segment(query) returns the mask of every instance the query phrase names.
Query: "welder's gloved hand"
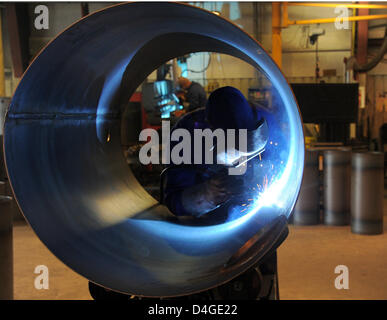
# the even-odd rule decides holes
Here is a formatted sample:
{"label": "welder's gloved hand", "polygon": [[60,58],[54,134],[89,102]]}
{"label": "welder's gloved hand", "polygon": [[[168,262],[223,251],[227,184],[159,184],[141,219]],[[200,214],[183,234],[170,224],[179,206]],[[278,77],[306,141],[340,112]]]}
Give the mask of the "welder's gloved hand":
{"label": "welder's gloved hand", "polygon": [[238,180],[231,176],[221,174],[209,179],[203,183],[193,186],[184,190],[182,194],[182,204],[186,211],[190,212],[194,216],[198,217],[207,213],[215,209],[224,203],[232,197],[241,193],[243,189],[242,185],[244,180],[240,179]]}
{"label": "welder's gloved hand", "polygon": [[227,194],[228,199],[232,196],[236,196],[242,194],[244,190],[244,177],[242,176],[223,174],[219,174],[210,179],[209,182],[210,186],[213,187],[219,188]]}

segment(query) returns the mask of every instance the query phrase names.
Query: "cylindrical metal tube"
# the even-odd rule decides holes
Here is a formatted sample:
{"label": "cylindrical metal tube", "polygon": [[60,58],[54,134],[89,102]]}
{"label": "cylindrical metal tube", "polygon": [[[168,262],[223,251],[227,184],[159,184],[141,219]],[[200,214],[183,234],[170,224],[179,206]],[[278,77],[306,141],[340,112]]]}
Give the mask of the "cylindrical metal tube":
{"label": "cylindrical metal tube", "polygon": [[319,184],[319,169],[318,164],[319,150],[307,150],[305,155],[304,172],[300,193],[294,210],[293,219],[293,223],[296,225],[312,225],[320,223],[320,207],[319,203],[320,199]]}
{"label": "cylindrical metal tube", "polygon": [[8,196],[1,195],[0,198],[0,300],[9,300],[13,299],[13,245],[12,222],[13,220],[11,208],[12,198]]}
{"label": "cylindrical metal tube", "polygon": [[[179,3],[134,3],[118,4],[93,13],[71,26],[50,43],[30,65],[13,96],[4,127],[4,150],[8,176],[18,204],[29,223],[39,237],[56,256],[75,271],[97,284],[113,290],[137,296],[166,297],[185,295],[209,289],[231,280],[255,265],[275,248],[300,189],[304,156],[304,140],[298,107],[287,81],[274,62],[254,39],[223,18],[201,9]],[[195,52],[216,52],[233,56],[246,62],[264,74],[271,83],[276,103],[275,113],[263,111],[270,127],[271,144],[266,147],[262,163],[272,165],[256,188],[248,190],[255,195],[241,217],[223,223],[213,222],[211,217],[196,222],[175,216],[148,193],[139,183],[123,158],[120,131],[122,109],[135,91],[152,71],[167,60]],[[84,64],[91,56],[93,62]]]}
{"label": "cylindrical metal tube", "polygon": [[352,175],[351,198],[351,230],[353,233],[366,234],[379,234],[383,233],[383,216],[384,170],[384,157],[383,153],[375,152],[369,152],[367,153],[355,153],[352,157]]}
{"label": "cylindrical metal tube", "polygon": [[324,192],[323,196],[324,198],[323,202],[324,206],[324,223],[328,225],[349,225],[350,209],[350,201],[351,155],[351,151],[341,150],[328,150],[324,152]]}

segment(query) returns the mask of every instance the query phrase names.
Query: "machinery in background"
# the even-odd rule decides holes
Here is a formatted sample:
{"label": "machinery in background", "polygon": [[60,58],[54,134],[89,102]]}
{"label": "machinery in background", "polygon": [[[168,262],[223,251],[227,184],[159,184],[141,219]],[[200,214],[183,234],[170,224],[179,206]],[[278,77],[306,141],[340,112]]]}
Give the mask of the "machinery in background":
{"label": "machinery in background", "polygon": [[161,130],[161,120],[169,120],[172,126],[185,111],[178,98],[175,93],[175,89],[173,80],[165,79],[170,72],[171,64],[165,64],[157,69],[157,81],[151,82],[144,82],[141,88],[141,92],[136,92],[131,98],[128,105],[125,109],[122,117],[121,136],[121,141],[126,159],[135,176],[148,193],[152,195],[154,198],[159,199],[159,186],[160,174],[163,169],[163,165],[142,165],[138,160],[138,153],[143,143],[139,142],[138,138],[141,130],[150,128],[152,129]]}
{"label": "machinery in background", "polygon": [[309,41],[311,45],[316,45],[315,52],[315,74],[316,82],[318,82],[320,77],[319,57],[318,54],[318,41],[320,36],[325,35],[325,29],[319,28],[315,28],[310,31],[309,37]]}
{"label": "machinery in background", "polygon": [[151,125],[160,124],[162,119],[169,119],[174,116],[170,114],[176,111],[183,110],[183,106],[179,103],[179,99],[177,97],[174,92],[174,86],[172,80],[161,80],[157,81],[148,83],[144,83],[142,87],[142,104],[143,108],[146,113],[147,119]]}
{"label": "machinery in background", "polygon": [[187,54],[178,58],[177,59],[177,63],[181,70],[181,76],[183,77],[187,77],[188,75],[188,70],[187,61],[189,57],[190,59],[191,54]]}
{"label": "machinery in background", "polygon": [[[143,128],[147,128],[156,126],[160,126],[163,119],[168,119],[173,123],[174,118],[179,117],[183,112],[184,107],[180,102],[176,92],[177,70],[177,62],[173,61],[172,63],[166,63],[160,66],[157,70],[157,77],[156,81],[143,83],[141,91],[142,95],[141,99],[142,105],[142,118]],[[170,79],[166,79],[169,74]]]}
{"label": "machinery in background", "polygon": [[307,148],[311,146],[313,144],[317,142],[320,134],[319,130],[319,126],[315,124],[308,123],[304,123],[304,130],[305,140],[305,144]]}
{"label": "machinery in background", "polygon": [[248,101],[253,105],[258,105],[262,108],[269,109],[271,109],[272,105],[272,101],[271,88],[266,87],[262,87],[260,88],[249,88],[248,91]]}
{"label": "machinery in background", "polygon": [[358,113],[358,105],[359,101],[358,96],[358,84],[320,83],[295,83],[290,85],[298,102],[304,123],[314,123],[319,125],[319,142],[341,142],[347,145],[350,141],[350,123],[357,123]]}

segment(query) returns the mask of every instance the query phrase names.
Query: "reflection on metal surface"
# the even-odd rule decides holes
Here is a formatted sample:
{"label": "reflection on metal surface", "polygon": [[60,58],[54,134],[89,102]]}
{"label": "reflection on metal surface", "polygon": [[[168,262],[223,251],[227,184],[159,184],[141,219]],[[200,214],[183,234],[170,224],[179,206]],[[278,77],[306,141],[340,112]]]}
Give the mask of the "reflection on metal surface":
{"label": "reflection on metal surface", "polygon": [[[242,264],[254,259],[256,254],[259,253],[260,249],[263,244],[261,243],[262,239],[261,233],[258,233],[252,237],[242,245],[240,249],[225,263],[224,268],[226,269],[231,267],[235,265],[238,267]],[[284,231],[284,227],[285,223],[284,222],[285,216],[281,216],[266,227],[267,231],[280,236],[282,231]]]}
{"label": "reflection on metal surface", "polygon": [[[279,227],[272,232],[268,226],[279,220],[283,224],[294,206],[301,182],[304,154],[302,127],[296,102],[287,82],[273,61],[262,49],[259,44],[233,24],[211,13],[187,5],[171,3],[131,3],[111,7],[93,14],[68,28],[46,47],[31,65],[18,86],[6,118],[4,143],[7,169],[17,201],[29,223],[46,246],[60,259],[74,270],[94,282],[117,291],[144,296],[169,296],[182,295],[207,289],[228,281],[251,267],[269,251],[278,237]],[[273,97],[273,108],[264,115],[269,129],[270,142],[256,160],[259,173],[265,173],[251,190],[254,197],[247,199],[236,218],[221,224],[189,224],[176,218],[145,191],[131,173],[121,152],[120,139],[120,118],[123,106],[149,73],[173,57],[199,51],[216,52],[232,55],[245,61],[263,72],[272,83]],[[260,247],[237,258],[234,254],[253,237]],[[234,256],[233,264],[228,268],[224,266]]]}

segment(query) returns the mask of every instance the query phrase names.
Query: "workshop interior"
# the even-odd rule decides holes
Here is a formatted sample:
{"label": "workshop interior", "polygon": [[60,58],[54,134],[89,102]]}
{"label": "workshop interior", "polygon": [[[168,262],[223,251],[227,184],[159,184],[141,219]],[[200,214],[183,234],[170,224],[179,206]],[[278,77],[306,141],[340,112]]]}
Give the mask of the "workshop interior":
{"label": "workshop interior", "polygon": [[0,2],[0,135],[2,143],[0,161],[0,300],[335,300],[387,300],[386,170],[387,114],[387,2],[135,2],[128,3],[108,2]]}

